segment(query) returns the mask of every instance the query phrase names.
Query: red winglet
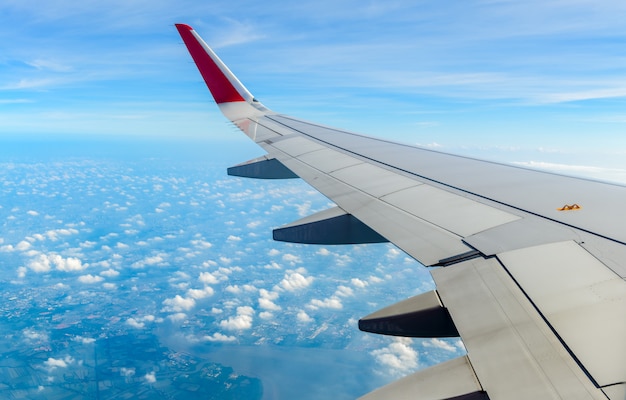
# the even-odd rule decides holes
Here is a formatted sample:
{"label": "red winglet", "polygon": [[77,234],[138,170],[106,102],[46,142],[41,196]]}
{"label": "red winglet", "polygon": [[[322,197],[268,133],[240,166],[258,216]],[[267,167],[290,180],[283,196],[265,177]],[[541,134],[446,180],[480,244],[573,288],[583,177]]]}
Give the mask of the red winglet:
{"label": "red winglet", "polygon": [[[201,39],[194,34],[193,28],[185,24],[175,24],[177,29],[211,93],[218,104],[230,102],[241,102],[246,100],[233,84],[229,78],[219,66],[224,64],[217,57],[206,44],[201,42]],[[231,72],[226,69],[227,73]]]}

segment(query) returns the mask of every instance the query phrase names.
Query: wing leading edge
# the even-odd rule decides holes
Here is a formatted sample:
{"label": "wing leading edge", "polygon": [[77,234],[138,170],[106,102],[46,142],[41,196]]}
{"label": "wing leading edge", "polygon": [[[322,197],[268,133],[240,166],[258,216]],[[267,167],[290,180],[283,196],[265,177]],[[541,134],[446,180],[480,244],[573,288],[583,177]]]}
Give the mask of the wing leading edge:
{"label": "wing leading edge", "polygon": [[[427,369],[366,395],[366,399],[393,398],[453,399],[626,399],[626,232],[626,214],[610,213],[626,201],[626,187],[578,179],[441,153],[367,137],[278,114],[260,104],[192,28],[183,24],[175,25],[222,113],[268,154],[228,170],[234,175],[274,179],[298,176],[333,201],[337,207],[292,223],[274,232],[277,239],[305,243],[356,243],[390,241],[426,266],[437,266],[431,271],[438,290],[402,302],[361,319],[360,329],[386,334],[417,337],[460,335],[467,349],[467,356]],[[579,207],[562,206],[576,203]]]}

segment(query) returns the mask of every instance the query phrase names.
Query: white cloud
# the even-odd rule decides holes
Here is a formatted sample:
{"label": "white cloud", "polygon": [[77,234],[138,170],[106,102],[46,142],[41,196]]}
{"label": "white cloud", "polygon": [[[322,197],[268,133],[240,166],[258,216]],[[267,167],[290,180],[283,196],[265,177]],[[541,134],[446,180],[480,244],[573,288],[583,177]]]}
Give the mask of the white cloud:
{"label": "white cloud", "polygon": [[34,259],[29,262],[28,266],[32,271],[40,273],[41,272],[46,272],[50,271],[51,267],[50,265],[50,261],[47,256],[46,256],[42,254],[38,258]]}
{"label": "white cloud", "polygon": [[296,317],[299,322],[307,323],[313,321],[313,320],[306,312],[301,310],[301,311],[298,312]]}
{"label": "white cloud", "polygon": [[294,265],[297,263],[302,263],[302,261],[300,257],[289,253],[285,254],[282,256],[283,261],[288,262],[292,265]]}
{"label": "white cloud", "polygon": [[294,291],[303,289],[309,286],[313,282],[314,278],[312,277],[305,277],[301,274],[297,272],[293,271],[286,271],[288,272],[284,275],[284,279],[278,284],[285,290],[290,291]]}
{"label": "white cloud", "polygon": [[260,312],[259,315],[260,318],[265,320],[269,320],[273,318],[274,318],[274,314],[268,311],[262,311],[264,312]]}
{"label": "white cloud", "polygon": [[394,338],[392,343],[386,347],[372,351],[371,353],[375,358],[377,362],[387,369],[394,375],[399,375],[412,370],[418,367],[418,354],[410,345],[412,340],[408,338]]}
{"label": "white cloud", "polygon": [[23,240],[24,241],[20,241],[15,247],[15,250],[22,251],[28,250],[31,246],[31,243],[27,241]]}
{"label": "white cloud", "polygon": [[324,248],[320,248],[316,253],[316,254],[324,256],[327,256],[331,254],[331,253],[328,249]]}
{"label": "white cloud", "polygon": [[39,214],[38,212],[33,210],[29,210],[28,212],[27,210],[27,214],[31,216],[38,216]]}
{"label": "white cloud", "polygon": [[72,340],[79,342],[83,344],[91,344],[95,342],[97,340],[94,338],[88,338],[76,335]]}
{"label": "white cloud", "polygon": [[361,280],[357,278],[352,278],[351,281],[352,285],[358,288],[363,288],[367,286],[369,284],[365,281]]}
{"label": "white cloud", "polygon": [[246,227],[250,229],[253,229],[257,227],[261,224],[261,221],[252,221],[247,224]]}
{"label": "white cloud", "polygon": [[280,254],[280,251],[276,249],[272,249],[268,251],[268,255],[272,257],[275,256],[276,256]]}
{"label": "white cloud", "polygon": [[212,243],[209,242],[204,240],[192,240],[191,243],[193,245],[196,247],[203,248],[210,248],[213,246]]}
{"label": "white cloud", "polygon": [[100,276],[94,276],[90,274],[86,274],[88,275],[83,275],[78,278],[78,281],[82,283],[91,284],[100,282],[104,280],[105,279]]}
{"label": "white cloud", "polygon": [[309,308],[314,309],[323,308],[338,309],[342,309],[343,305],[340,299],[334,296],[323,300],[315,299],[311,300],[310,305],[309,303]]}
{"label": "white cloud", "polygon": [[440,349],[445,350],[450,352],[454,352],[458,350],[458,348],[451,344],[447,341],[436,338],[431,338],[431,339],[423,341],[423,346],[427,347],[431,347]]}
{"label": "white cloud", "polygon": [[202,289],[190,289],[187,291],[187,295],[195,299],[201,299],[212,296],[214,292],[213,288],[209,286],[206,286]]}
{"label": "white cloud", "polygon": [[401,254],[402,252],[396,248],[389,248],[389,250],[387,252],[387,257],[390,258],[395,258]]}
{"label": "white cloud", "polygon": [[242,240],[241,237],[233,235],[229,235],[227,239],[229,241],[235,241],[237,242]]}
{"label": "white cloud", "polygon": [[49,240],[55,241],[60,239],[60,236],[68,236],[73,234],[77,234],[79,231],[75,229],[71,228],[69,229],[62,229],[50,230],[44,233],[44,235],[48,237]]}
{"label": "white cloud", "polygon": [[145,327],[145,323],[138,321],[134,318],[129,318],[126,320],[126,324],[134,328],[138,329],[142,329]]}
{"label": "white cloud", "polygon": [[4,246],[0,246],[0,252],[10,252],[14,251],[14,247],[11,245],[2,245]]}
{"label": "white cloud", "polygon": [[346,286],[340,285],[335,293],[336,296],[344,297],[348,297],[353,295],[353,290],[350,288]]}
{"label": "white cloud", "polygon": [[146,266],[163,266],[168,264],[165,260],[166,254],[156,254],[158,255],[149,256],[141,260],[136,262],[131,265],[132,268],[143,268]]}
{"label": "white cloud", "polygon": [[187,311],[195,306],[195,300],[192,298],[184,298],[177,294],[174,298],[168,298],[162,302],[166,307],[163,308],[163,311],[170,312],[176,312]]}
{"label": "white cloud", "polygon": [[35,272],[49,272],[53,264],[57,270],[67,272],[81,271],[87,268],[89,264],[83,264],[78,258],[72,257],[64,258],[57,254],[51,254],[47,255],[43,254],[39,254],[38,257],[29,262],[28,267]]}
{"label": "white cloud", "polygon": [[51,357],[46,361],[44,361],[44,364],[49,371],[51,371],[57,368],[66,368],[75,361],[74,360],[71,356],[68,355],[62,359],[56,359]]}
{"label": "white cloud", "polygon": [[251,285],[245,285],[241,287],[238,285],[230,285],[223,289],[227,292],[234,294],[241,294],[243,291],[244,290],[244,286],[253,286]]}
{"label": "white cloud", "polygon": [[110,269],[103,271],[99,274],[106,277],[115,277],[119,275],[120,274],[119,271],[113,269]]}
{"label": "white cloud", "polygon": [[21,266],[17,268],[17,274],[19,279],[24,278],[26,275],[27,269],[25,267]]}
{"label": "white cloud", "polygon": [[52,255],[52,260],[56,266],[56,269],[60,271],[70,272],[75,271],[79,271],[84,270],[88,266],[87,264],[83,265],[81,261],[77,258],[71,257],[64,259],[60,256],[56,255]]}
{"label": "white cloud", "polygon": [[209,272],[200,272],[198,280],[201,282],[207,284],[217,284],[219,281],[214,275]]}
{"label": "white cloud", "polygon": [[277,292],[271,292],[261,288],[259,292],[260,296],[258,300],[259,305],[262,309],[273,311],[277,311],[282,308],[272,301],[275,300],[280,296]]}
{"label": "white cloud", "polygon": [[178,313],[172,314],[167,316],[167,318],[171,321],[176,323],[181,322],[187,319],[187,314],[180,312]]}
{"label": "white cloud", "polygon": [[209,335],[203,337],[203,339],[212,342],[232,342],[236,341],[236,337],[232,336],[228,336],[217,332],[210,336],[207,336]]}
{"label": "white cloud", "polygon": [[219,325],[223,328],[229,330],[243,330],[250,329],[252,326],[254,311],[251,307],[247,306],[237,307],[237,315],[229,318],[225,320],[220,321]]}
{"label": "white cloud", "polygon": [[147,383],[155,383],[156,381],[155,372],[153,371],[154,372],[150,372],[145,375],[144,378],[145,379]]}

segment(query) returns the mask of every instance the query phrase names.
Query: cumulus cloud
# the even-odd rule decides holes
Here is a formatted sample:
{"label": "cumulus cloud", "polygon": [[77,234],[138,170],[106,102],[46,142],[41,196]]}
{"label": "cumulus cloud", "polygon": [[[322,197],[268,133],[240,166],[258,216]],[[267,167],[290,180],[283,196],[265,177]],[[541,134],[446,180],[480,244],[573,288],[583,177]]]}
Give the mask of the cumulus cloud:
{"label": "cumulus cloud", "polygon": [[51,357],[47,359],[49,360],[44,361],[44,366],[50,371],[51,371],[57,368],[66,368],[75,361],[74,360],[71,356],[68,355],[62,359],[56,359]]}
{"label": "cumulus cloud", "polygon": [[395,258],[399,256],[402,252],[396,248],[389,248],[387,255],[388,258]]}
{"label": "cumulus cloud", "polygon": [[43,254],[38,257],[34,259],[29,262],[28,266],[32,271],[40,273],[41,272],[47,272],[51,270],[50,260]]}
{"label": "cumulus cloud", "polygon": [[246,225],[248,229],[253,229],[257,227],[261,224],[261,221],[254,221],[250,222]]}
{"label": "cumulus cloud", "polygon": [[208,336],[208,335],[203,337],[204,340],[212,342],[232,342],[236,341],[236,337],[232,336],[228,336],[217,332],[212,335]]}
{"label": "cumulus cloud", "polygon": [[300,257],[299,256],[288,253],[286,254],[284,254],[282,258],[283,260],[284,261],[290,263],[291,265],[295,265],[297,263],[302,263],[302,261]]}
{"label": "cumulus cloud", "polygon": [[331,253],[328,249],[324,248],[320,248],[316,253],[316,254],[324,256],[327,256],[331,254]]}
{"label": "cumulus cloud", "polygon": [[266,269],[273,269],[277,270],[278,269],[282,269],[282,267],[277,263],[273,261],[269,264],[267,264],[263,267]]}
{"label": "cumulus cloud", "polygon": [[145,323],[139,321],[134,318],[129,318],[126,320],[126,324],[134,328],[138,329],[142,329],[145,327]]}
{"label": "cumulus cloud", "polygon": [[307,323],[312,321],[313,320],[306,312],[301,310],[301,311],[298,312],[296,317],[299,322]]}
{"label": "cumulus cloud", "polygon": [[401,375],[418,367],[418,354],[410,345],[412,340],[408,338],[394,338],[392,343],[381,349],[373,350],[371,353],[379,364],[386,368],[388,370],[394,375]]}
{"label": "cumulus cloud", "polygon": [[341,285],[340,285],[335,293],[336,296],[344,297],[348,297],[353,295],[353,290],[349,287]]}
{"label": "cumulus cloud", "polygon": [[38,212],[33,210],[29,210],[28,212],[27,210],[27,214],[31,216],[38,216],[39,214]]}
{"label": "cumulus cloud", "polygon": [[337,309],[342,309],[343,306],[341,300],[335,296],[330,296],[332,297],[322,300],[316,299],[312,299],[308,307],[312,309],[324,308]]}
{"label": "cumulus cloud", "polygon": [[227,239],[229,241],[233,241],[237,242],[242,240],[242,238],[238,236],[233,235],[229,235]]}
{"label": "cumulus cloud", "polygon": [[260,307],[266,310],[277,311],[281,309],[281,307],[274,303],[274,300],[278,299],[279,295],[277,292],[271,292],[264,289],[260,289],[259,294],[260,296],[258,300]]}
{"label": "cumulus cloud", "polygon": [[212,243],[209,242],[204,240],[192,240],[191,243],[193,245],[196,247],[203,248],[210,248],[213,246]]}
{"label": "cumulus cloud", "polygon": [[359,288],[363,288],[367,286],[369,284],[365,281],[361,280],[357,278],[352,278],[351,280],[351,284],[356,287]]}
{"label": "cumulus cloud", "polygon": [[79,342],[83,344],[91,344],[95,342],[97,340],[94,338],[88,338],[77,335],[72,340]]}
{"label": "cumulus cloud", "polygon": [[78,281],[82,283],[91,284],[100,282],[104,280],[105,279],[100,276],[94,276],[90,274],[86,274],[88,275],[83,275],[78,278]]}
{"label": "cumulus cloud", "polygon": [[212,273],[208,272],[200,272],[198,280],[201,282],[207,284],[217,284],[219,281]]}
{"label": "cumulus cloud", "polygon": [[167,318],[171,321],[176,323],[181,322],[187,319],[187,314],[180,312],[178,313],[172,314],[167,316]]}
{"label": "cumulus cloud", "polygon": [[83,265],[81,261],[77,258],[71,257],[64,259],[61,256],[55,255],[53,257],[53,261],[56,266],[57,270],[68,272],[75,271],[80,271],[86,268],[88,265]]}
{"label": "cumulus cloud", "polygon": [[131,265],[132,268],[143,268],[147,266],[163,266],[168,265],[164,258],[168,257],[164,254],[156,254],[158,255],[148,256],[141,260],[136,262]]}
{"label": "cumulus cloud", "polygon": [[279,286],[283,289],[291,292],[303,289],[309,286],[313,282],[314,278],[312,277],[304,277],[301,273],[294,271],[287,271],[284,276],[284,279],[280,282]]}
{"label": "cumulus cloud", "polygon": [[195,299],[201,299],[212,296],[214,292],[213,288],[209,286],[206,286],[202,289],[190,289],[187,291],[187,295]]}
{"label": "cumulus cloud", "polygon": [[28,250],[31,246],[31,243],[27,241],[23,240],[24,241],[20,241],[15,247],[15,250],[20,251],[24,251]]}
{"label": "cumulus cloud", "polygon": [[120,274],[119,271],[113,269],[110,269],[103,271],[99,274],[106,277],[115,277],[119,275]]}
{"label": "cumulus cloud", "polygon": [[243,306],[241,307],[237,307],[237,315],[228,318],[228,319],[220,321],[219,325],[223,328],[229,330],[243,330],[250,329],[252,326],[254,311],[251,307],[247,306]]}
{"label": "cumulus cloud", "polygon": [[28,267],[35,272],[47,272],[51,270],[54,265],[56,270],[66,272],[72,272],[81,271],[87,268],[89,264],[83,264],[78,258],[72,257],[64,258],[57,254],[40,254],[29,262]]}
{"label": "cumulus cloud", "polygon": [[44,235],[50,240],[55,241],[60,239],[60,236],[68,236],[70,235],[79,233],[79,231],[75,229],[71,228],[69,229],[59,229],[46,231]]}
{"label": "cumulus cloud", "polygon": [[162,319],[156,319],[154,315],[149,314],[142,317],[133,318],[129,318],[126,320],[126,324],[134,328],[138,329],[142,329],[144,328],[146,324],[144,323],[149,322],[154,322],[156,321],[161,323]]}
{"label": "cumulus cloud", "polygon": [[268,255],[272,257],[275,256],[276,256],[280,254],[280,251],[276,249],[272,249],[268,251]]}
{"label": "cumulus cloud", "polygon": [[195,306],[195,300],[192,298],[184,298],[178,294],[173,298],[168,298],[162,302],[165,306],[162,311],[171,312],[176,312],[187,311]]}
{"label": "cumulus cloud", "polygon": [[147,383],[151,384],[156,382],[155,372],[153,371],[154,372],[150,372],[145,375],[144,374],[144,379],[145,379]]}
{"label": "cumulus cloud", "polygon": [[269,320],[273,318],[274,318],[274,314],[268,311],[262,311],[264,312],[260,312],[259,315],[260,318],[265,320]]}
{"label": "cumulus cloud", "polygon": [[[426,347],[436,348],[451,352],[455,352],[464,347],[456,347],[459,345],[453,345],[448,341],[436,338],[431,338],[431,339],[423,341],[423,346]],[[461,341],[456,341],[459,342]]]}

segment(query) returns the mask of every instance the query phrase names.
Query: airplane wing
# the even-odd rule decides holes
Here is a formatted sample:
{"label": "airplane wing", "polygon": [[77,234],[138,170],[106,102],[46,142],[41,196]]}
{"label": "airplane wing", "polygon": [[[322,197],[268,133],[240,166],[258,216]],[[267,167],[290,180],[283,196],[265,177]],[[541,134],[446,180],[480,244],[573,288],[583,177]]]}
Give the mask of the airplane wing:
{"label": "airplane wing", "polygon": [[437,289],[390,306],[360,319],[359,328],[364,331],[407,337],[461,337],[468,355],[417,372],[367,395],[365,399],[415,398],[420,399],[626,399],[626,187],[463,157],[364,136],[276,113],[258,102],[192,28],[183,24],[175,25],[222,113],[268,153],[263,157],[229,168],[230,175],[271,179],[299,177],[333,201],[337,206],[274,230],[274,239],[292,242],[330,244],[391,242],[431,270]]}

